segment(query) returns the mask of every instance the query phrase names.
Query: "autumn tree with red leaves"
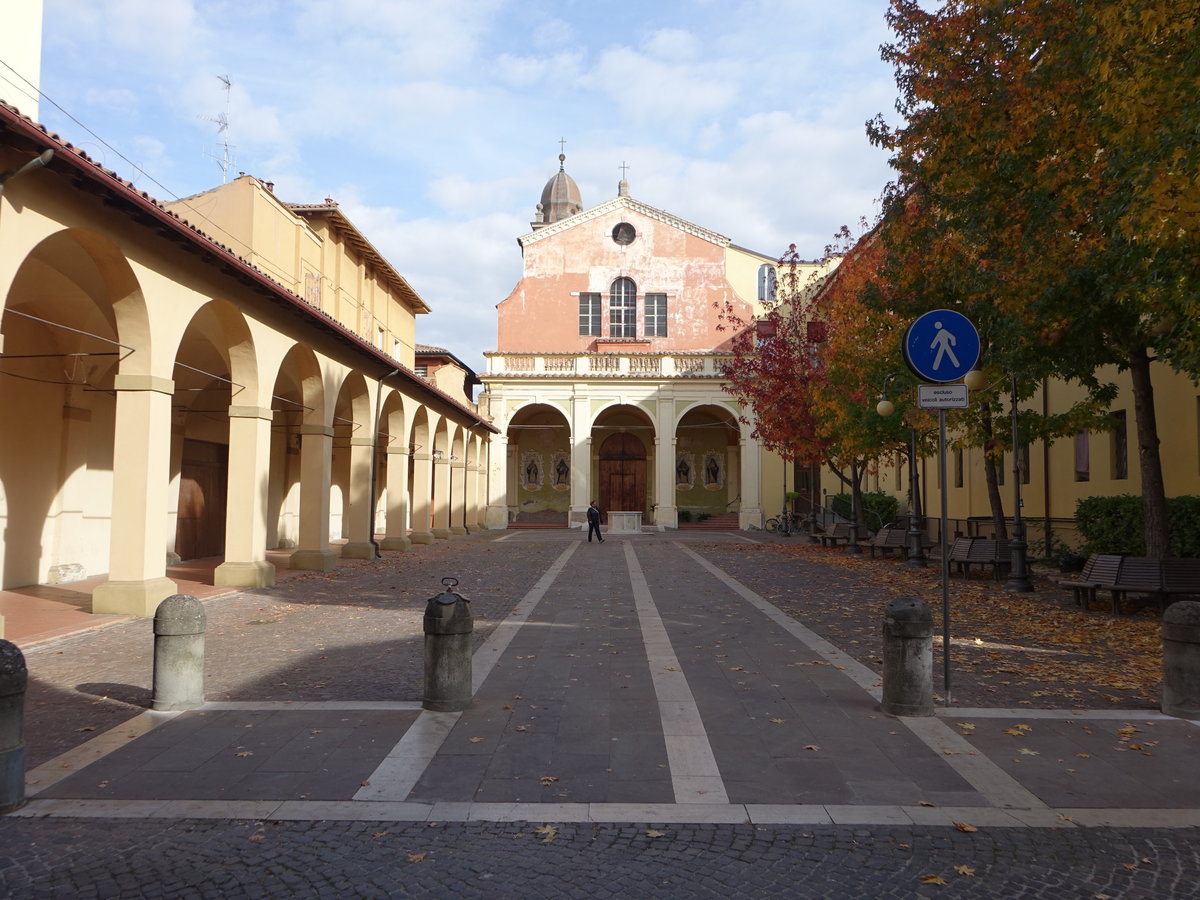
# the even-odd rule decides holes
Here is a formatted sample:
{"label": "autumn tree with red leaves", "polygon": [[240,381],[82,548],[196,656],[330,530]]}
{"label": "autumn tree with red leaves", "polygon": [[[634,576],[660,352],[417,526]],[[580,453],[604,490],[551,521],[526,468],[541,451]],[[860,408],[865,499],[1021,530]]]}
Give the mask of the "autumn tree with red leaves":
{"label": "autumn tree with red leaves", "polygon": [[1150,372],[1152,356],[1194,376],[1200,372],[1200,319],[1196,298],[1200,277],[1200,144],[1194,137],[1200,130],[1200,13],[1192,0],[1140,0],[1083,4],[1070,0],[950,0],[931,13],[914,0],[892,0],[888,17],[897,39],[883,50],[896,69],[902,124],[891,128],[881,117],[869,125],[871,140],[891,151],[898,178],[885,197],[883,237],[886,243],[892,310],[906,302],[959,309],[983,327],[987,368],[1000,383],[1009,372],[1019,375],[1021,396],[1028,396],[1041,376],[1078,382],[1088,389],[1090,407],[1072,411],[1084,417],[1103,409],[1116,390],[1096,377],[1105,364],[1129,371],[1133,384],[1148,554],[1168,555],[1165,500]]}

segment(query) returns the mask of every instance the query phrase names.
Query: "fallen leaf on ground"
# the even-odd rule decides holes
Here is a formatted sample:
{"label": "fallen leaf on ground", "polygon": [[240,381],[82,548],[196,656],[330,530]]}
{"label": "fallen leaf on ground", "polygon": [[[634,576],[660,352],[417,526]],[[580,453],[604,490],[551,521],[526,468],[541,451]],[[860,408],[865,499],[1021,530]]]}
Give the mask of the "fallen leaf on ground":
{"label": "fallen leaf on ground", "polygon": [[955,866],[956,873],[963,876],[973,877],[977,871],[973,867],[966,865]]}
{"label": "fallen leaf on ground", "polygon": [[544,844],[553,841],[557,838],[558,831],[553,825],[543,825],[534,829],[535,833],[542,835]]}
{"label": "fallen leaf on ground", "polygon": [[412,853],[408,855],[408,862],[418,863],[423,862],[427,856],[427,850],[426,852]]}
{"label": "fallen leaf on ground", "polygon": [[657,838],[664,837],[666,833],[659,830],[651,829],[646,831],[646,836],[652,838]]}
{"label": "fallen leaf on ground", "polygon": [[949,883],[939,875],[935,874],[925,874],[920,877],[920,882],[923,884],[929,884],[946,885]]}
{"label": "fallen leaf on ground", "polygon": [[978,831],[977,827],[971,824],[964,822],[953,822],[954,826],[961,832],[969,833]]}

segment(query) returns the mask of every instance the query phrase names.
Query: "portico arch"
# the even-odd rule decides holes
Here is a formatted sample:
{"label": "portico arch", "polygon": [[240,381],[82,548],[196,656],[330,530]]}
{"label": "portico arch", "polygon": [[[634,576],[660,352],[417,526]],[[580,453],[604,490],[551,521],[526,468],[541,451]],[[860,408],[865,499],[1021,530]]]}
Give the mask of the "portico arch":
{"label": "portico arch", "polygon": [[[119,372],[150,372],[150,329],[140,285],[120,250],[108,240],[84,229],[64,229],[40,241],[19,264],[4,296],[0,330],[4,358],[0,359],[0,426],[11,438],[0,442],[0,518],[5,526],[0,546],[0,586],[7,588],[45,582],[71,581],[113,571],[114,551],[121,550],[119,574],[133,583],[132,600],[116,602],[136,612],[172,593],[175,586],[166,579],[161,539],[155,554],[146,547],[142,526],[120,531],[113,528],[116,401],[113,391]],[[163,517],[153,523],[161,535]],[[159,496],[165,497],[165,470]]]}
{"label": "portico arch", "polygon": [[375,559],[376,549],[369,533],[370,486],[374,444],[370,393],[364,376],[358,371],[346,373],[334,408],[331,498],[331,526],[347,540],[341,551],[342,558]]}
{"label": "portico arch", "polygon": [[741,499],[741,460],[740,431],[737,419],[729,409],[721,405],[697,403],[689,407],[677,420],[674,437],[674,456],[672,460],[674,504],[680,517],[695,520],[739,511]]}
{"label": "portico arch", "polygon": [[523,406],[512,415],[508,427],[507,492],[510,522],[526,525],[558,526],[567,524],[569,510],[573,504],[572,485],[582,473],[576,473],[577,457],[573,452],[572,432],[566,415],[554,405],[540,403]]}

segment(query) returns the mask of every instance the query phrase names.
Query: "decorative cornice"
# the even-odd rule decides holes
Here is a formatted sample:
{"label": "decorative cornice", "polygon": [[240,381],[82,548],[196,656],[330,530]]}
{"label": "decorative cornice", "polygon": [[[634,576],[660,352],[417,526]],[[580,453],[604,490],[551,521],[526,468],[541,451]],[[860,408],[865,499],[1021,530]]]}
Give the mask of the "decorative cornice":
{"label": "decorative cornice", "polygon": [[731,244],[732,239],[664,211],[627,196],[619,196],[594,207],[542,227],[519,238],[518,243],[524,247],[619,209],[628,209],[671,226],[681,231],[701,238],[724,248]]}

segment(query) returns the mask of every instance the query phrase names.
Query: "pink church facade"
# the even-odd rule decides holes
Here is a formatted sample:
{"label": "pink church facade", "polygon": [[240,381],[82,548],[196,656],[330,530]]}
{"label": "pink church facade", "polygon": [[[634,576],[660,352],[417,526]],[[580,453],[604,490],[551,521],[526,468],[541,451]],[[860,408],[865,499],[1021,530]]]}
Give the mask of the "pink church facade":
{"label": "pink church facade", "polygon": [[732,332],[721,327],[724,310],[748,321],[758,312],[775,260],[732,244],[729,238],[632,198],[623,180],[615,198],[585,209],[573,180],[561,169],[545,187],[531,231],[518,239],[523,257],[523,277],[498,307],[497,349],[489,354],[480,407],[502,434],[493,440],[489,471],[488,528],[505,528],[511,523],[583,524],[588,503],[596,499],[611,521],[662,528],[675,527],[682,521],[712,518],[735,529],[762,526],[764,486],[773,492],[779,460],[766,461],[740,406],[722,388],[721,366],[729,359]]}

